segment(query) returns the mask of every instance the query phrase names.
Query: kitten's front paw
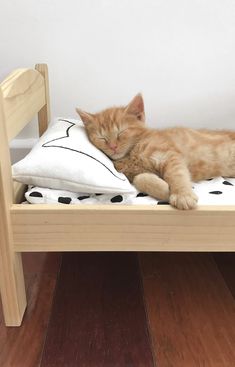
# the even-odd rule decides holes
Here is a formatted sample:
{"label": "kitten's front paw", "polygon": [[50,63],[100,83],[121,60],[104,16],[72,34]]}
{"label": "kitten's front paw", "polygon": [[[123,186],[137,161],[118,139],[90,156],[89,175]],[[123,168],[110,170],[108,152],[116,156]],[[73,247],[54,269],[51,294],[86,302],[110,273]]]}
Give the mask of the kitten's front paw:
{"label": "kitten's front paw", "polygon": [[117,171],[122,172],[124,167],[124,165],[122,161],[120,160],[116,161],[113,162],[115,167]]}
{"label": "kitten's front paw", "polygon": [[197,204],[198,198],[193,192],[189,193],[181,194],[171,194],[169,200],[170,204],[175,207],[182,210],[194,209],[195,208]]}

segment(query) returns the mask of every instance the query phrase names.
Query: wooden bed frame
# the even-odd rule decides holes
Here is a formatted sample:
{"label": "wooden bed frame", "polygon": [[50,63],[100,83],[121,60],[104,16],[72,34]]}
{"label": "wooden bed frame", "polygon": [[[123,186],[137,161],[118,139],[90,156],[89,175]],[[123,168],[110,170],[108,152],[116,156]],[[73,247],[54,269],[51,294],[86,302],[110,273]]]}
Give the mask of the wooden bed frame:
{"label": "wooden bed frame", "polygon": [[18,69],[14,71],[1,83],[0,94],[0,243],[0,286],[5,322],[7,326],[17,326],[21,324],[26,305],[25,287],[21,256],[21,252],[62,251],[235,251],[235,206],[201,206],[194,210],[188,211],[180,211],[169,206],[142,206],[84,205],[80,206],[54,205],[21,205],[25,189],[24,185],[12,181],[9,143],[38,112],[39,128],[39,136],[46,130],[50,117],[50,111],[48,85],[48,73],[46,64],[37,64],[35,69]]}

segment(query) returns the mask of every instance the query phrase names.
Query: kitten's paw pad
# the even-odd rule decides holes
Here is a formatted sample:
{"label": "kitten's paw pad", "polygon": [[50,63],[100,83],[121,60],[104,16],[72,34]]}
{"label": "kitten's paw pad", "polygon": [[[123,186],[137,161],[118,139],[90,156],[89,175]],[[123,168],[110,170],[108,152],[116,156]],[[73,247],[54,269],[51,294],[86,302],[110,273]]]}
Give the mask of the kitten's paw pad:
{"label": "kitten's paw pad", "polygon": [[171,205],[179,209],[184,210],[194,209],[195,208],[197,204],[198,198],[194,193],[189,193],[185,194],[171,194],[170,197],[169,201]]}

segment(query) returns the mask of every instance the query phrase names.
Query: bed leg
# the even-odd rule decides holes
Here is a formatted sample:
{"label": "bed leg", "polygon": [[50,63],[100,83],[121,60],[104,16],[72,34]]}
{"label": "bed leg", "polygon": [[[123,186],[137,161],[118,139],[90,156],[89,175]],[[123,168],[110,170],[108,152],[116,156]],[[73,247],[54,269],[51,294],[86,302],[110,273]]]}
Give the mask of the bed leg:
{"label": "bed leg", "polygon": [[[1,297],[5,322],[6,326],[20,326],[21,324],[26,306],[26,297],[24,280],[23,269],[22,264],[21,253],[16,253],[11,251],[9,241],[7,238],[8,236],[1,231],[0,236],[0,283]],[[3,242],[5,236],[5,243]]]}
{"label": "bed leg", "polygon": [[0,89],[0,161],[0,290],[4,316],[6,326],[20,326],[26,306],[26,298],[21,253],[15,253],[14,248],[12,226],[10,214],[10,209],[13,202],[13,191],[10,156],[8,144],[8,139],[6,131],[6,126],[4,110],[4,106],[1,88]]}

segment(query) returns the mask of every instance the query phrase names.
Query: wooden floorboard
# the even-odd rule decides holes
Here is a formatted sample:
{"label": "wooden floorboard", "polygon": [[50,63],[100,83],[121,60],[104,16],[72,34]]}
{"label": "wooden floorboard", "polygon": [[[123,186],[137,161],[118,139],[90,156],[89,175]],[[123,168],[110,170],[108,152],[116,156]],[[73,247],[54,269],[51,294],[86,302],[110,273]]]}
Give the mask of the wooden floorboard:
{"label": "wooden floorboard", "polygon": [[[136,253],[88,253],[64,254],[62,269],[56,286],[57,275],[60,265],[60,254],[31,253],[23,255],[23,260],[27,291],[28,307],[21,328],[8,328],[4,326],[2,313],[0,308],[0,367],[38,367],[40,363],[42,367],[64,366],[97,367],[140,367],[231,367],[235,366],[235,253],[201,254],[185,253],[145,253],[139,254],[144,290],[144,300]],[[52,302],[55,286],[56,295],[52,308]],[[145,306],[148,312],[146,321]]]}
{"label": "wooden floorboard", "polygon": [[230,367],[235,366],[235,304],[234,299],[219,270],[210,254],[174,253],[147,253],[139,255],[142,271],[145,298],[156,361],[158,367]]}
{"label": "wooden floorboard", "polygon": [[28,305],[21,327],[5,327],[3,319],[2,309],[0,309],[0,367],[35,367],[39,366],[42,351],[51,309],[52,300],[58,272],[60,265],[60,254],[52,253],[47,254],[43,253],[35,253],[31,254],[24,254],[23,259],[24,271],[26,284]]}
{"label": "wooden floorboard", "polygon": [[133,253],[64,253],[54,302],[41,364],[41,367],[63,367],[67,366],[92,367],[154,367],[150,345],[138,266],[137,255]]}
{"label": "wooden floorboard", "polygon": [[214,252],[213,257],[218,267],[218,268],[222,275],[224,279],[234,298],[235,300],[235,253],[215,253]]}

